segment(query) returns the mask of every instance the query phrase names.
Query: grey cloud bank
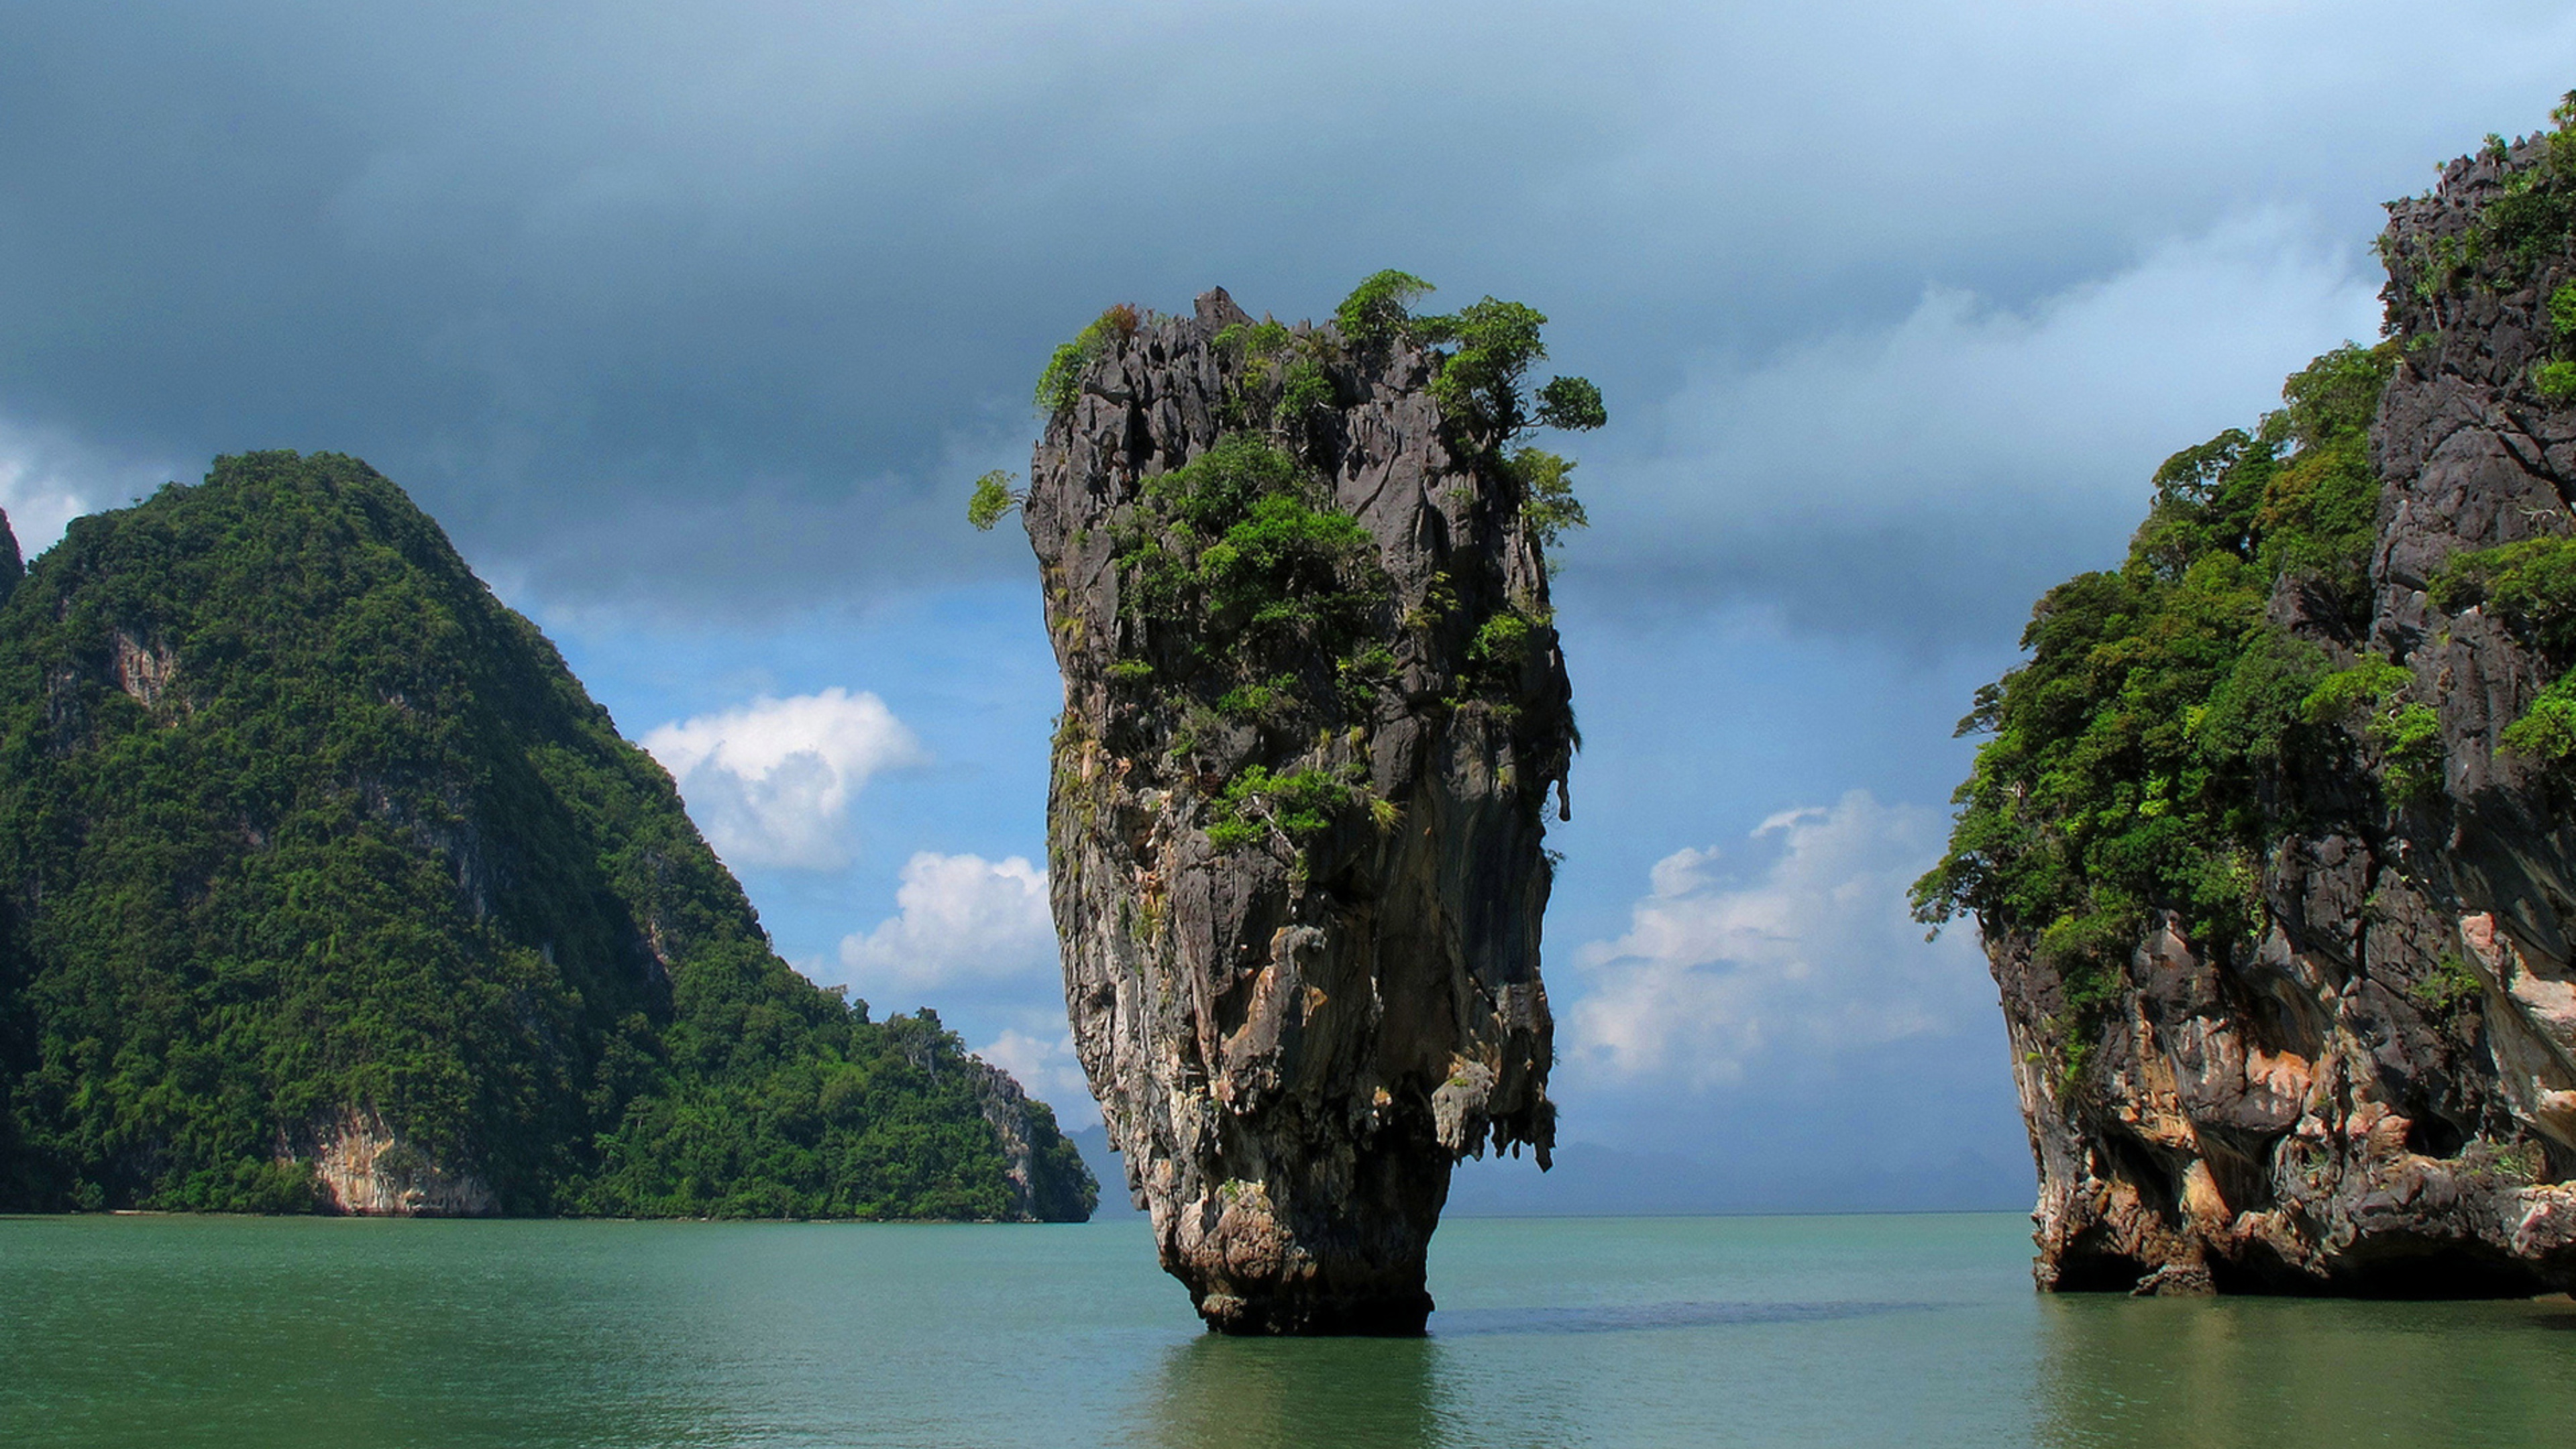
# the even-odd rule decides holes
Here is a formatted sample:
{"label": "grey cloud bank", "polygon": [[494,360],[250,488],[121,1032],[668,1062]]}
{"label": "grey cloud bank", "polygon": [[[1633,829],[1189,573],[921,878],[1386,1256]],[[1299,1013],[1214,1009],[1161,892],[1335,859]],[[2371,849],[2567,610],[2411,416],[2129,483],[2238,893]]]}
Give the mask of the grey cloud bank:
{"label": "grey cloud bank", "polygon": [[[2311,284],[2355,258],[2377,196],[2408,189],[2457,138],[2546,108],[2576,29],[2554,6],[2487,3],[2454,18],[2492,41],[2476,73],[2425,93],[2409,10],[2394,5],[1914,6],[1287,5],[611,6],[12,8],[0,27],[0,337],[0,419],[105,452],[187,460],[252,445],[360,451],[411,485],[486,567],[561,599],[752,615],[1011,568],[947,527],[960,481],[1026,446],[1025,386],[1049,345],[1111,299],[1175,306],[1208,283],[1319,314],[1365,271],[1399,263],[1459,292],[1521,295],[1556,315],[1560,360],[1609,387],[1617,421],[1586,476],[1596,497],[1678,510],[1689,527],[1606,526],[1583,562],[1648,594],[1758,593],[1833,625],[1798,580],[1752,565],[1812,521],[1849,572],[1888,577],[1895,609],[1998,604],[1956,580],[1879,567],[1897,546],[1949,526],[1961,576],[1996,575],[1973,547],[1976,520],[2026,518],[2052,458],[2015,455],[2016,418],[1982,413],[2006,486],[1952,490],[1981,461],[1972,438],[1945,437],[1911,468],[1884,425],[1850,459],[1936,503],[1939,524],[1830,486],[1812,412],[1769,403],[1819,370],[1945,400],[1901,368],[1944,325],[1971,354],[2014,317],[2045,333],[2098,287],[2148,276],[2262,206],[2305,218],[2239,247],[2249,283],[2297,272],[2298,294],[2238,319],[2213,300],[2121,356],[2170,379],[2177,342],[2234,341],[2252,379],[2332,341]],[[1760,473],[1809,498],[1787,513],[1760,500]]]}

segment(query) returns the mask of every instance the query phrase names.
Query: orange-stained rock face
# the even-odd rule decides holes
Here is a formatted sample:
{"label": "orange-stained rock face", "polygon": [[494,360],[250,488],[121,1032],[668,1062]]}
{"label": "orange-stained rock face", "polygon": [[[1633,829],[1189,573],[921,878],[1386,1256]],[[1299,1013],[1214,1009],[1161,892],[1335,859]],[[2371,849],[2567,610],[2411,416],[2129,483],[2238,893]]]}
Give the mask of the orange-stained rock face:
{"label": "orange-stained rock face", "polygon": [[317,1141],[310,1159],[329,1209],[350,1215],[455,1217],[491,1215],[499,1204],[490,1187],[473,1174],[453,1172],[403,1142],[378,1115],[353,1111],[344,1113]]}

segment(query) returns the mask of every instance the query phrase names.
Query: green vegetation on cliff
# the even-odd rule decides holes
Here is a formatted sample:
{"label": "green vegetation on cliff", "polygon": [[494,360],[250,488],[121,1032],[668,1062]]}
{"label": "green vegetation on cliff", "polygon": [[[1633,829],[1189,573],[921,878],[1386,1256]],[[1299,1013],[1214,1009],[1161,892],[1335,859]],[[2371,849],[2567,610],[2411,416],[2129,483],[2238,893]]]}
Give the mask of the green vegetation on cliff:
{"label": "green vegetation on cliff", "polygon": [[2493,289],[2519,285],[2545,264],[2563,256],[2576,240],[2576,92],[2569,92],[2552,112],[2552,128],[2536,137],[2538,148],[2525,165],[2513,163],[2513,148],[2500,136],[2489,136],[2483,159],[2503,168],[2502,193],[2478,209],[2465,226],[2413,235],[2401,241],[2383,238],[2382,253],[2393,278],[2423,301],[2432,301],[2466,283]]}
{"label": "green vegetation on cliff", "polygon": [[[1454,314],[1414,315],[1411,305],[1434,289],[1420,278],[1390,269],[1366,278],[1340,305],[1330,328],[1241,319],[1209,338],[1223,384],[1217,440],[1182,466],[1146,478],[1109,533],[1126,627],[1105,674],[1135,716],[1155,719],[1169,754],[1182,759],[1248,727],[1260,735],[1266,760],[1213,765],[1207,836],[1222,851],[1277,838],[1296,848],[1345,820],[1391,826],[1395,811],[1352,773],[1313,768],[1315,742],[1368,728],[1383,694],[1400,689],[1406,660],[1438,655],[1423,640],[1455,634],[1468,667],[1431,682],[1442,703],[1511,715],[1522,667],[1552,642],[1552,615],[1541,599],[1514,596],[1463,607],[1456,580],[1437,574],[1416,606],[1404,609],[1368,529],[1334,499],[1334,408],[1367,393],[1361,363],[1384,363],[1389,347],[1411,346],[1427,364],[1442,445],[1483,482],[1441,500],[1519,523],[1540,553],[1588,521],[1572,486],[1573,461],[1528,443],[1537,429],[1593,430],[1608,420],[1598,387],[1569,375],[1532,387],[1529,370],[1546,356],[1543,313],[1488,296]],[[1040,410],[1061,416],[1077,403],[1085,370],[1161,318],[1114,306],[1053,353],[1036,386]],[[967,505],[972,526],[988,530],[1022,502],[1007,472],[978,478]]]}
{"label": "green vegetation on cliff", "polygon": [[1972,910],[1991,940],[2026,940],[2065,982],[2065,1015],[2057,1024],[2073,1072],[2151,919],[2168,912],[2202,949],[2225,952],[2247,944],[2260,913],[2260,853],[2291,808],[2278,784],[2304,754],[2342,748],[2355,737],[2378,754],[2387,788],[2401,794],[2439,776],[2439,746],[2429,707],[2407,700],[2407,671],[2366,655],[2346,669],[2266,617],[2280,587],[2329,630],[2358,639],[2367,623],[2367,566],[2379,483],[2369,460],[2367,429],[2395,359],[2394,345],[2338,348],[2288,380],[2281,410],[2173,456],[2155,474],[2155,499],[2121,569],[2082,575],[2048,591],[2021,640],[2031,658],[1980,693],[1960,732],[1990,732],[1955,800],[1962,806],[1946,855],[1914,888],[1917,918],[1934,926]]}
{"label": "green vegetation on cliff", "polygon": [[[622,738],[535,627],[497,602],[398,488],[353,458],[269,453],[221,459],[202,486],[171,486],[138,507],[78,520],[0,607],[0,1208],[135,1207],[282,1212],[317,1206],[316,1148],[352,1116],[376,1119],[399,1140],[385,1171],[440,1168],[485,1182],[503,1212],[997,1218],[1022,1212],[989,1111],[1012,1111],[1011,1094],[929,1014],[880,1022],[781,963],[737,884],[696,834],[665,772]],[[1035,1212],[1084,1217],[1095,1188],[1043,1106],[1027,1106]]]}
{"label": "green vegetation on cliff", "polygon": [[2563,770],[2576,763],[2576,598],[2576,538],[2542,537],[2453,556],[2431,580],[2431,597],[2442,607],[2456,612],[2477,605],[2496,617],[2525,645],[2556,668],[2568,670],[2539,694],[2525,714],[2501,731],[2500,742],[2505,749],[2548,762]]}

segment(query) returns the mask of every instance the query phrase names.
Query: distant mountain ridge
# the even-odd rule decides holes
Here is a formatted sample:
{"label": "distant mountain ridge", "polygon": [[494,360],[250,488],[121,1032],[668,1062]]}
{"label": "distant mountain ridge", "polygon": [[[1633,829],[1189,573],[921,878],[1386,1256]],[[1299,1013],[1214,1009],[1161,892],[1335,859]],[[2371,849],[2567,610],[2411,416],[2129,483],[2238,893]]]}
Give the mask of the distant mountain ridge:
{"label": "distant mountain ridge", "polygon": [[535,626],[498,602],[400,489],[353,457],[272,452],[220,458],[203,485],[169,487],[137,507],[80,519],[21,576],[16,542],[0,519],[0,1210],[136,1207],[206,1210],[1080,1220],[1096,1187],[1052,1115],[925,1013],[884,1021],[801,978],[776,956],[740,888],[690,824],[667,773],[619,735]]}

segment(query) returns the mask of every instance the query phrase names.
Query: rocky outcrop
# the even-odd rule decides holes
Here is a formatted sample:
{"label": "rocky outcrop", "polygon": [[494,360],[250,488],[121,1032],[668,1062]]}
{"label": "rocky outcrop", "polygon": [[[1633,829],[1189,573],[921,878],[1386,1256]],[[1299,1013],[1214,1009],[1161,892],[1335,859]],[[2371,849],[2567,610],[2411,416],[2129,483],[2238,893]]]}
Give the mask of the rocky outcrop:
{"label": "rocky outcrop", "polygon": [[2466,1294],[2539,1292],[2576,1281],[2576,798],[2563,767],[2507,746],[2501,735],[2568,666],[2482,607],[2440,603],[2443,566],[2466,551],[2576,532],[2576,404],[2536,380],[2568,343],[2548,300],[2576,276],[2563,235],[2501,229],[2494,207],[2531,187],[2562,138],[2543,137],[2450,165],[2434,193],[2390,207],[2388,330],[2400,354],[2370,435],[2382,488],[2366,638],[2315,619],[2291,580],[2273,595],[2272,618],[2343,663],[2376,656],[2404,666],[2407,695],[2439,713],[2439,782],[2422,791],[2394,788],[2385,762],[2358,755],[2351,769],[2271,781],[2282,829],[2261,864],[2259,929],[2250,951],[2188,941],[2171,918],[2137,947],[2080,1081],[2061,1070],[2049,1037],[2068,1013],[2064,981],[2021,936],[1987,940],[2011,1029],[2017,1080],[2040,1170],[2038,1277],[2050,1288]]}
{"label": "rocky outcrop", "polygon": [[4,604],[23,576],[24,568],[20,547],[4,510],[0,510],[0,604]]}
{"label": "rocky outcrop", "polygon": [[499,1211],[499,1199],[488,1185],[471,1173],[450,1170],[405,1140],[377,1114],[347,1111],[318,1135],[309,1157],[323,1210],[352,1215],[451,1217],[489,1216]]}
{"label": "rocky outcrop", "polygon": [[1540,922],[1553,873],[1540,819],[1548,790],[1561,789],[1573,742],[1568,685],[1547,610],[1548,578],[1524,483],[1492,438],[1445,414],[1430,392],[1439,355],[1401,330],[1357,340],[1331,326],[1263,329],[1218,290],[1181,318],[1110,313],[1036,449],[1025,511],[1066,694],[1049,801],[1051,888],[1076,1047],[1168,1270],[1189,1287],[1210,1326],[1237,1332],[1420,1332],[1430,1307],[1423,1264],[1455,1161],[1488,1147],[1549,1151],[1551,1022],[1539,970]]}
{"label": "rocky outcrop", "polygon": [[1077,1149],[1060,1135],[1050,1111],[1033,1102],[1022,1086],[1003,1069],[971,1057],[966,1063],[981,1116],[993,1131],[1005,1162],[1004,1176],[1012,1198],[1011,1220],[1023,1222],[1078,1222],[1087,1220],[1098,1205],[1097,1187],[1087,1172],[1072,1170],[1065,1159],[1076,1157]]}

